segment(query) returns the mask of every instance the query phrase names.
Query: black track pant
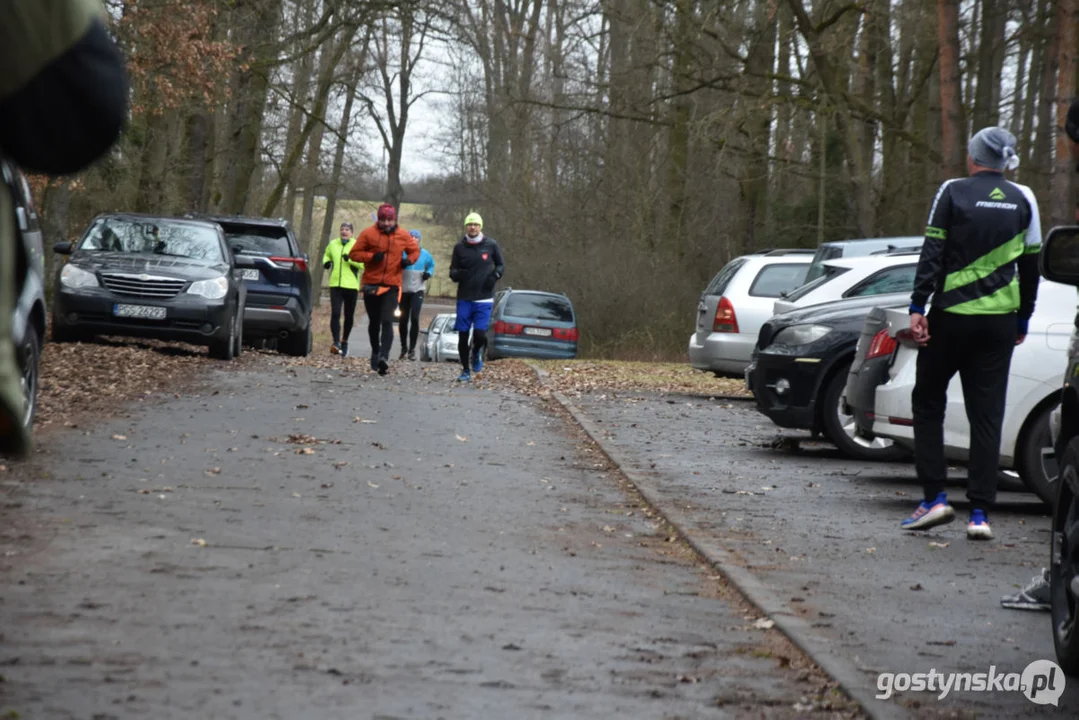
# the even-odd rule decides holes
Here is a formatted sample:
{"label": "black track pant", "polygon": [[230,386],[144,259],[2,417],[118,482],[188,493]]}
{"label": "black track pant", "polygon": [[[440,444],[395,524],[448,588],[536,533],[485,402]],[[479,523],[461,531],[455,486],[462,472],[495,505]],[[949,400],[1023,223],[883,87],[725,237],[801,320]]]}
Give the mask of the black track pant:
{"label": "black track pant", "polygon": [[967,495],[972,507],[988,511],[995,501],[996,495],[1002,424],[1010,363],[1017,336],[1017,319],[1014,313],[999,315],[962,315],[933,310],[929,314],[929,344],[918,353],[916,382],[912,395],[916,471],[927,501],[932,501],[943,490],[947,475],[947,465],[944,453],[944,423],[947,386],[957,371],[962,384],[966,414],[970,425],[970,440]]}
{"label": "black track pant", "polygon": [[[354,317],[358,296],[358,290],[336,287],[330,288],[331,310],[330,326],[334,344],[337,344],[341,341],[347,342],[354,323]],[[341,333],[340,316],[343,310],[344,318],[344,333]]]}
{"label": "black track pant", "polygon": [[403,293],[400,301],[401,315],[399,322],[399,330],[402,352],[411,352],[415,350],[419,333],[419,320],[424,298],[424,291],[412,293]]}
{"label": "black track pant", "polygon": [[471,332],[472,337],[470,342],[468,331],[459,332],[459,355],[461,364],[466,372],[471,372],[472,357],[481,353],[486,344],[486,331],[473,328]]}
{"label": "black track pant", "polygon": [[380,357],[388,361],[393,341],[394,312],[397,308],[398,292],[397,288],[392,287],[380,295],[364,293],[364,308],[369,320],[368,327],[369,338],[373,358]]}

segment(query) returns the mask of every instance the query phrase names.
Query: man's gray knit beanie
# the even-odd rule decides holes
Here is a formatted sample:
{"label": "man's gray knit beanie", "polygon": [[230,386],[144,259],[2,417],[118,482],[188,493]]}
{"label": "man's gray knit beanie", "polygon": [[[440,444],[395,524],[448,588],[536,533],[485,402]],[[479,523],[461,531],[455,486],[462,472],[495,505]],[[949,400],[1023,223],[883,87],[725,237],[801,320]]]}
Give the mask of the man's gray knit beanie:
{"label": "man's gray knit beanie", "polygon": [[997,127],[987,127],[976,133],[971,139],[968,146],[968,153],[975,164],[997,170],[1014,169],[1019,166],[1019,158],[1016,153],[1016,139],[1014,135],[1003,128]]}

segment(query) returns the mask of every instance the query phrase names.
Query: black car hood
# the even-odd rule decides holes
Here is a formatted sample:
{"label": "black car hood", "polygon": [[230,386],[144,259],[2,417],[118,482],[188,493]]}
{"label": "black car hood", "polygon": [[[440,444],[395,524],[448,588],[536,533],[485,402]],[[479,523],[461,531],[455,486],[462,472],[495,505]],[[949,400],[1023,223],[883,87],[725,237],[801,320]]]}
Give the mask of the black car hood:
{"label": "black car hood", "polygon": [[858,320],[858,327],[873,307],[907,307],[910,302],[910,293],[889,294],[845,299],[804,307],[775,316],[768,321],[775,328],[801,324],[843,325]]}
{"label": "black car hood", "polygon": [[229,267],[226,263],[215,263],[165,255],[155,255],[115,252],[87,252],[74,254],[69,262],[86,270],[109,273],[146,274],[192,281],[217,277],[227,274]]}

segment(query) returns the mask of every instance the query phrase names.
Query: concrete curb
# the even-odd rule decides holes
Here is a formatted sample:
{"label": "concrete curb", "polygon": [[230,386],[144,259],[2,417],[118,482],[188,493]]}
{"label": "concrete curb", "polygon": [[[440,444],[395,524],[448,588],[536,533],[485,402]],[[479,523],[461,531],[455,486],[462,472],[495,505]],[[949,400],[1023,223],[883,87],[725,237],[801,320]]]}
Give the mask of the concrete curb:
{"label": "concrete curb", "polygon": [[546,371],[532,365],[542,384],[552,390],[551,394],[652,507],[656,509],[687,543],[714,567],[756,608],[775,623],[776,627],[838,684],[858,704],[868,716],[877,720],[898,720],[910,717],[899,704],[879,701],[864,689],[864,677],[850,661],[838,654],[830,647],[831,641],[818,633],[770,589],[749,571],[732,562],[731,555],[716,543],[692,534],[690,518],[676,507],[666,502],[661,492],[650,480],[630,467],[629,458],[603,440],[602,431],[561,393],[550,388]]}

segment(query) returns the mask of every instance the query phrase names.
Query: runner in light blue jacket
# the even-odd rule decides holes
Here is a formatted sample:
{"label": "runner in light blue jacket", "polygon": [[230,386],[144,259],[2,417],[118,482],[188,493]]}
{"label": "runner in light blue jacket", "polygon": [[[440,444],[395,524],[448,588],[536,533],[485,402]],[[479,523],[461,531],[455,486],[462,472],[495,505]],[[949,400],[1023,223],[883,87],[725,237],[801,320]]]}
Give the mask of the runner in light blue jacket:
{"label": "runner in light blue jacket", "polygon": [[409,360],[416,360],[415,349],[419,333],[419,320],[425,292],[425,283],[434,274],[435,262],[429,251],[422,247],[422,236],[420,230],[411,230],[410,234],[421,244],[420,255],[417,261],[411,265],[404,265],[407,261],[407,257],[403,258],[402,289],[400,304],[400,312],[399,331],[401,343],[401,360],[407,356]]}

